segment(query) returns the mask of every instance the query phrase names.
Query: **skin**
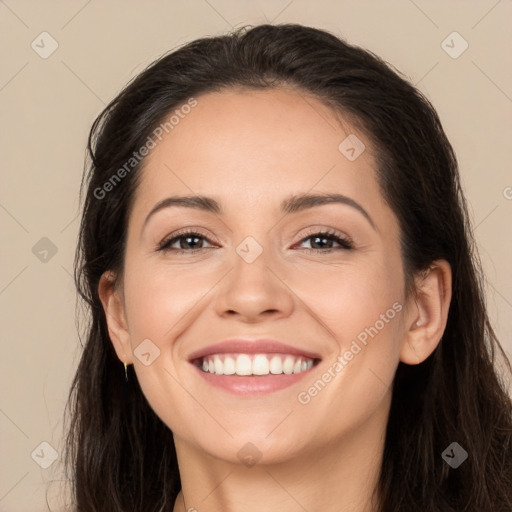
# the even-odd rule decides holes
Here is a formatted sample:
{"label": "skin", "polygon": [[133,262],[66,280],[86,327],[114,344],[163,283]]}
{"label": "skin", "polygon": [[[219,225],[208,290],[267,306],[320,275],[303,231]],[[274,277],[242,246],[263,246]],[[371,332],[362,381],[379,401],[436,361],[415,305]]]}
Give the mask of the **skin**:
{"label": "skin", "polygon": [[[148,154],[129,218],[124,274],[104,273],[98,288],[107,317],[110,336],[120,361],[132,363],[148,403],[173,432],[183,487],[173,510],[244,512],[267,510],[373,511],[370,496],[377,482],[391,397],[390,388],[398,363],[417,364],[426,359],[436,347],[444,331],[451,294],[451,272],[447,261],[435,261],[426,275],[416,277],[417,292],[406,298],[397,218],[382,197],[376,178],[373,150],[368,139],[322,103],[302,92],[282,88],[262,91],[233,89],[197,97],[198,105]],[[269,337],[321,354],[322,360],[299,384],[256,398],[235,396],[206,383],[188,361],[188,356],[198,349],[236,336]],[[373,325],[397,302],[403,307],[307,405],[299,402],[296,396],[322,377],[365,328]],[[346,195],[364,207],[375,227],[358,210],[348,205],[330,204],[284,215],[279,210],[280,202],[294,193],[336,193]],[[223,215],[182,207],[159,210],[144,226],[145,217],[159,201],[175,194],[209,195],[222,204]],[[176,241],[173,246],[190,252],[157,252],[157,244],[187,226],[208,238],[189,245]],[[355,134],[367,148],[355,161],[349,161],[337,148],[348,134]],[[318,246],[310,236],[327,229],[352,238],[355,247],[349,251],[328,240]],[[240,257],[235,248],[250,235],[264,250],[251,264]],[[147,367],[133,353],[145,338],[159,348],[160,355]],[[237,453],[250,441],[262,456],[252,468],[243,464]]]}

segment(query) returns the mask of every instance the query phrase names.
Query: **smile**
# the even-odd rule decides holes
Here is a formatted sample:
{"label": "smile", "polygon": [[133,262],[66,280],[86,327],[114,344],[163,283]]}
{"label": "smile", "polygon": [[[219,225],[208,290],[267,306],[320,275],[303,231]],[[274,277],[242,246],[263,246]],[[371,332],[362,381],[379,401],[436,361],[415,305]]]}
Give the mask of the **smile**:
{"label": "smile", "polygon": [[199,359],[196,364],[201,368],[203,372],[219,375],[257,376],[278,375],[288,375],[302,373],[313,367],[315,363],[315,359],[306,357],[288,354],[247,354],[243,353],[235,354],[223,354],[212,354],[206,357]]}
{"label": "smile", "polygon": [[299,382],[312,372],[320,362],[322,358],[319,354],[303,348],[271,339],[237,339],[233,338],[196,350],[188,356],[188,360],[201,379],[208,385],[226,392],[245,397],[256,397],[281,390]]}

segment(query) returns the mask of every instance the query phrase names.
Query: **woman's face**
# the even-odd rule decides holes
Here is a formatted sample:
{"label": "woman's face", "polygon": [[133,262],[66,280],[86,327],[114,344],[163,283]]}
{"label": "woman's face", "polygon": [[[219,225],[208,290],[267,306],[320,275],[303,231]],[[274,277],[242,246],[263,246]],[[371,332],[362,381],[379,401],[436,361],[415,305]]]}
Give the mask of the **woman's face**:
{"label": "woman's face", "polygon": [[[120,358],[133,362],[138,380],[151,407],[173,432],[176,440],[221,459],[236,462],[252,456],[268,463],[289,459],[302,452],[315,451],[348,437],[359,429],[369,429],[388,414],[391,394],[390,385],[399,361],[404,335],[404,280],[397,219],[383,198],[377,182],[371,143],[344,119],[344,130],[333,112],[314,98],[288,89],[260,90],[230,90],[196,97],[197,104],[159,141],[146,158],[130,216],[122,288],[126,331],[116,349]],[[209,202],[170,205],[154,210],[161,202],[175,196],[206,196]],[[339,201],[325,202],[304,200],[302,196],[337,194]],[[261,339],[280,341],[289,348],[258,344]],[[229,346],[222,342],[243,339],[247,345]],[[201,354],[211,354],[202,370]],[[188,229],[196,234],[175,238]],[[235,375],[209,373],[224,370]],[[168,241],[165,251],[156,249]]]}

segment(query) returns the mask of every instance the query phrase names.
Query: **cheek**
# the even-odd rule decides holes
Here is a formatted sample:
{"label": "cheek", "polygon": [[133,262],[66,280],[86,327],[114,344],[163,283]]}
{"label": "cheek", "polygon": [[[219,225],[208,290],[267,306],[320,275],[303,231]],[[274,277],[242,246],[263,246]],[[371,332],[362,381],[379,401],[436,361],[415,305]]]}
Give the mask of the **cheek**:
{"label": "cheek", "polygon": [[[185,268],[181,270],[165,268],[161,265],[151,265],[133,260],[126,262],[125,281],[126,311],[128,320],[131,345],[134,352],[134,366],[138,381],[147,400],[154,411],[168,427],[185,437],[190,423],[179,418],[201,418],[204,412],[195,400],[191,400],[183,385],[183,346],[175,340],[193,323],[203,305],[201,298],[208,300],[205,296],[215,283],[212,274],[191,272]],[[149,352],[149,365],[140,355]]]}
{"label": "cheek", "polygon": [[[287,275],[286,283],[308,307],[310,312],[323,322],[326,328],[330,329],[340,340],[353,339],[366,328],[378,322],[378,329],[382,330],[382,322],[388,325],[387,319],[395,320],[397,310],[392,308],[395,302],[402,303],[404,299],[402,270],[399,259],[388,261],[370,257],[348,263],[310,267],[303,272]],[[381,322],[381,314],[385,316]]]}
{"label": "cheek", "polygon": [[403,338],[402,317],[404,305],[403,280],[399,260],[378,262],[373,260],[366,265],[347,266],[341,269],[332,268],[328,273],[316,275],[316,279],[303,280],[299,295],[307,298],[308,305],[317,316],[320,324],[324,327],[326,338],[332,340],[331,355],[328,361],[322,362],[324,371],[317,380],[306,383],[299,401],[319,417],[329,416],[333,426],[333,433],[343,425],[346,429],[359,425],[373,413],[391,391],[391,385],[398,363],[401,344]]}
{"label": "cheek", "polygon": [[192,272],[185,267],[171,269],[161,265],[138,264],[131,265],[131,272],[127,264],[127,277],[125,285],[127,314],[133,347],[140,338],[150,338],[162,349],[166,348],[164,339],[168,341],[176,337],[176,332],[180,331],[180,326],[191,322],[195,313],[201,306],[201,298],[214,286],[215,282],[211,273]]}

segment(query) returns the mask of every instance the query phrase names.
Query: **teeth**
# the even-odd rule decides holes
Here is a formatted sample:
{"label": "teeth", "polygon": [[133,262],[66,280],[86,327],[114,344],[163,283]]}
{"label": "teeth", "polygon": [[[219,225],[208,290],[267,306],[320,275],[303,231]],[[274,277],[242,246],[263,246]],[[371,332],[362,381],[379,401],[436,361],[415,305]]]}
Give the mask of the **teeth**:
{"label": "teeth", "polygon": [[313,359],[306,358],[299,356],[280,354],[257,354],[253,355],[245,354],[215,354],[204,358],[200,366],[203,371],[213,374],[222,375],[233,375],[246,376],[255,375],[262,376],[271,374],[276,375],[284,374],[289,375],[293,373],[301,373],[311,368],[314,363]]}
{"label": "teeth", "polygon": [[216,374],[223,374],[223,364],[218,355],[217,354],[214,358],[214,369]]}
{"label": "teeth", "polygon": [[252,364],[251,360],[249,356],[245,354],[240,354],[236,360],[235,371],[237,375],[252,375]]}
{"label": "teeth", "polygon": [[223,374],[226,375],[231,375],[235,374],[236,370],[235,360],[231,357],[225,357],[223,365]]}
{"label": "teeth", "polygon": [[287,356],[284,361],[283,364],[283,373],[288,375],[293,373],[294,359],[293,357],[289,356]]}
{"label": "teeth", "polygon": [[269,375],[270,365],[269,361],[265,355],[256,355],[252,363],[252,373],[255,375]]}
{"label": "teeth", "polygon": [[269,367],[270,373],[275,374],[281,374],[282,372],[282,362],[281,357],[277,356],[273,356],[271,360],[270,361]]}

